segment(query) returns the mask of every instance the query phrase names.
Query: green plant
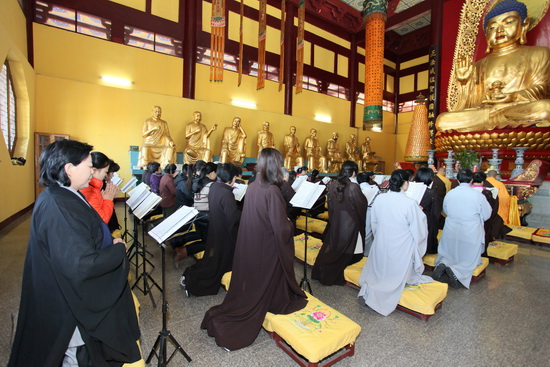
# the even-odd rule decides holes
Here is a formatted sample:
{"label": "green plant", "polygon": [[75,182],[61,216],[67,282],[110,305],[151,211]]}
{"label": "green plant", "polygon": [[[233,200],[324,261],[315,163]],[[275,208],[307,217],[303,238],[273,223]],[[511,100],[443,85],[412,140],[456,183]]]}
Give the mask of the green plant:
{"label": "green plant", "polygon": [[472,150],[468,150],[464,149],[463,151],[458,151],[460,152],[455,153],[455,158],[459,163],[461,168],[468,168],[472,169],[474,165],[479,163],[479,157],[476,151]]}

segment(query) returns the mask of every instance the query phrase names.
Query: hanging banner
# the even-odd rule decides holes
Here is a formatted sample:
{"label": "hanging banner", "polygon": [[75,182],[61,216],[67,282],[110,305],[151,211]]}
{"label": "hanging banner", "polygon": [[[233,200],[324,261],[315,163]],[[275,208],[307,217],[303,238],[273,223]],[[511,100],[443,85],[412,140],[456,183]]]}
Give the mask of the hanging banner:
{"label": "hanging banner", "polygon": [[300,0],[298,7],[298,30],[297,39],[296,62],[297,62],[296,69],[296,93],[301,93],[303,85],[303,72],[304,50],[304,43],[305,9],[305,0]]}
{"label": "hanging banner", "polygon": [[238,70],[238,86],[240,86],[242,81],[242,73],[243,69],[242,65],[243,55],[243,30],[244,8],[244,0],[241,0],[240,5],[240,16],[239,37],[239,52],[238,59],[239,57]]}
{"label": "hanging banner", "polygon": [[280,58],[279,71],[278,75],[279,81],[278,91],[281,91],[283,87],[284,69],[284,42],[285,34],[286,12],[286,0],[282,0],[281,5],[281,15],[280,38]]}
{"label": "hanging banner", "polygon": [[257,90],[265,88],[265,54],[266,48],[266,16],[267,0],[259,0],[259,19],[258,42],[258,65],[257,86]]}
{"label": "hanging banner", "polygon": [[210,81],[219,82],[223,82],[224,45],[225,39],[226,16],[225,18],[225,0],[212,0],[211,32],[211,45],[210,68]]}

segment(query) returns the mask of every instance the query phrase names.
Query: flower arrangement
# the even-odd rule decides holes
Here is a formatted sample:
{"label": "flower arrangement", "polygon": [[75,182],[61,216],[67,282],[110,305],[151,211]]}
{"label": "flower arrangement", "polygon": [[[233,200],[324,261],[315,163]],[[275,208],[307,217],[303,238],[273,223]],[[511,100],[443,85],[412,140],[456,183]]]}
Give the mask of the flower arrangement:
{"label": "flower arrangement", "polygon": [[459,164],[461,168],[468,168],[474,170],[474,166],[480,165],[479,164],[479,157],[476,151],[472,150],[468,150],[464,149],[463,151],[458,151],[460,152],[455,153],[455,158],[457,162],[457,164]]}

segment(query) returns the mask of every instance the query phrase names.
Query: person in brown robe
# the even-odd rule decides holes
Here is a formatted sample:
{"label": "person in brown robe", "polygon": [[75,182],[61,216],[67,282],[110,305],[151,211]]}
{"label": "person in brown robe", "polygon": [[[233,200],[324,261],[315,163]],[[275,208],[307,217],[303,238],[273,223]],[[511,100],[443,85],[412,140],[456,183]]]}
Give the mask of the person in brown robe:
{"label": "person in brown robe", "polygon": [[357,176],[358,166],[354,161],[345,161],[342,165],[340,172],[336,181],[329,186],[328,197],[329,223],[325,231],[323,244],[312,270],[312,278],[318,280],[325,285],[345,285],[344,269],[348,266],[361,260],[363,256],[364,247],[366,214],[368,203],[358,184],[350,182],[350,178]]}
{"label": "person in brown robe", "polygon": [[421,200],[420,205],[427,219],[428,233],[426,254],[437,254],[438,242],[437,238],[441,216],[443,201],[433,188],[429,187],[434,179],[435,173],[429,168],[423,167],[418,169],[413,180],[416,182],[424,183],[427,187]]}
{"label": "person in brown robe", "polygon": [[511,228],[505,226],[504,222],[498,214],[499,208],[499,197],[494,197],[491,191],[486,188],[494,188],[490,182],[486,180],[487,176],[484,172],[476,172],[473,176],[472,188],[478,188],[485,197],[492,208],[491,215],[484,223],[485,235],[485,249],[481,256],[487,256],[487,248],[489,243],[499,238],[503,238],[505,234],[511,231]]}
{"label": "person in brown robe", "polygon": [[306,295],[299,287],[295,278],[293,262],[294,254],[293,227],[286,215],[286,204],[281,192],[283,157],[280,152],[272,148],[265,148],[259,153],[257,164],[257,178],[248,188],[238,233],[233,265],[233,272],[229,290],[222,304],[211,308],[206,313],[201,325],[201,329],[206,329],[209,335],[214,337],[218,345],[229,350],[235,350],[251,345],[258,335],[267,312],[278,314],[287,314],[303,309],[307,305]]}
{"label": "person in brown robe", "polygon": [[210,221],[204,257],[195,264],[187,268],[183,274],[182,283],[188,293],[197,296],[216,295],[221,285],[221,279],[226,272],[231,271],[239,222],[241,214],[237,207],[235,197],[232,192],[232,187],[235,181],[237,169],[233,164],[228,163],[217,166],[217,181],[212,184],[209,193],[209,209]]}

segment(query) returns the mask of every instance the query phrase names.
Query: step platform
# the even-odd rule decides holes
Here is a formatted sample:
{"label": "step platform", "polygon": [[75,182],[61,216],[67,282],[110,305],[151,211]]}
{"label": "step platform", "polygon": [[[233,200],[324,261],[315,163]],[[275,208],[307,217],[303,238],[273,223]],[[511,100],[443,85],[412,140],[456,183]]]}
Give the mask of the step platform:
{"label": "step platform", "polygon": [[[361,330],[358,324],[306,292],[308,303],[303,309],[287,315],[278,315],[267,312],[262,326],[280,348],[298,363],[301,367],[324,367],[332,365],[346,357],[354,356],[355,342]],[[232,272],[227,272],[222,279],[222,284],[228,290]]]}
{"label": "step platform", "polygon": [[509,243],[502,241],[493,241],[489,243],[487,250],[487,254],[490,262],[500,265],[508,265],[514,261],[514,257],[518,252],[518,245]]}
{"label": "step platform", "polygon": [[[446,297],[448,289],[448,284],[435,281],[432,283],[427,283],[415,285],[406,285],[400,298],[397,309],[426,321],[442,307],[442,302]],[[364,259],[357,263],[347,267],[344,272],[344,276],[349,287],[359,290],[359,279],[363,268],[367,260],[366,256]]]}

